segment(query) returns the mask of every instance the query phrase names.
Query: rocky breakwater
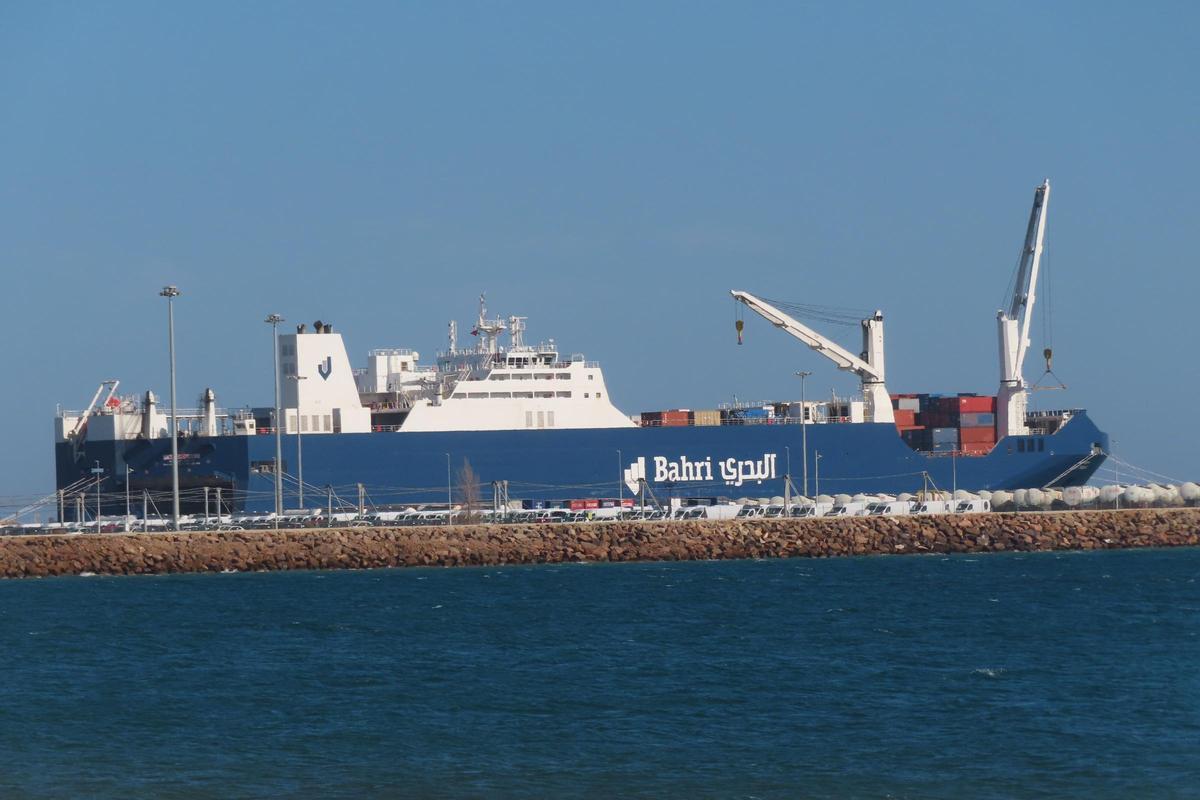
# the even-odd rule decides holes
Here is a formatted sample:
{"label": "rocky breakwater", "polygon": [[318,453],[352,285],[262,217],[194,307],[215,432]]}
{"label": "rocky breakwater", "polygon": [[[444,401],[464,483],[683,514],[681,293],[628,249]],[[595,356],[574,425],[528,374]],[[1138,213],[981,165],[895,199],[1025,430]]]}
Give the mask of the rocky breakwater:
{"label": "rocky breakwater", "polygon": [[521,564],[587,561],[631,561],[844,556],[848,555],[1116,549],[1200,545],[1200,507],[1186,509],[983,514],[910,517],[871,517],[789,520],[781,519],[657,522],[618,522],[554,525],[502,525],[402,528],[370,528],[93,535],[89,534],[12,537],[0,540],[0,577],[30,577],[76,574],[135,574],[310,569]]}

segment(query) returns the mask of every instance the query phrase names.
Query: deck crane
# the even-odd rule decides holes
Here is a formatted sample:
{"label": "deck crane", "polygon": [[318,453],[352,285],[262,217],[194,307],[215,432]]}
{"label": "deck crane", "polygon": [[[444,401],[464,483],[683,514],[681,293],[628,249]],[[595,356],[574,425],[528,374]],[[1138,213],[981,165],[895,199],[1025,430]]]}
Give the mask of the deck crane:
{"label": "deck crane", "polygon": [[747,292],[731,291],[732,296],[771,323],[804,343],[817,352],[833,361],[839,369],[855,373],[861,379],[866,408],[866,420],[878,423],[895,423],[891,400],[885,385],[883,323],[883,316],[881,310],[861,321],[863,337],[863,351],[861,356],[856,356],[837,343],[819,334],[769,303]]}
{"label": "deck crane", "polygon": [[1009,307],[997,311],[1000,364],[1000,383],[997,401],[997,436],[999,440],[1009,435],[1026,435],[1030,432],[1026,422],[1028,399],[1028,387],[1023,376],[1023,363],[1030,344],[1030,331],[1043,246],[1050,187],[1048,179],[1035,189],[1033,203]]}
{"label": "deck crane", "polygon": [[66,435],[70,439],[77,439],[82,432],[96,407],[101,394],[107,388],[108,392],[100,406],[102,408],[108,407],[121,381],[110,379],[102,381],[87,408],[79,417],[71,431]]}

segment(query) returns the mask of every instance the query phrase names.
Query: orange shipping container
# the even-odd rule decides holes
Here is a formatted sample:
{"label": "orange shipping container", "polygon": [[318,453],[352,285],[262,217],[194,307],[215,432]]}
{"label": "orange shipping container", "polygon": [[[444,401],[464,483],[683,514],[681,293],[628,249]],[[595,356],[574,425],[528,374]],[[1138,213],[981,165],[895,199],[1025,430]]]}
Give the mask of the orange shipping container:
{"label": "orange shipping container", "polygon": [[993,396],[969,396],[963,397],[959,396],[957,405],[960,412],[983,413],[995,413],[996,403],[996,398]]}
{"label": "orange shipping container", "polygon": [[965,445],[969,443],[993,445],[996,440],[995,430],[990,427],[983,427],[979,428],[961,428],[959,432],[960,442]]}

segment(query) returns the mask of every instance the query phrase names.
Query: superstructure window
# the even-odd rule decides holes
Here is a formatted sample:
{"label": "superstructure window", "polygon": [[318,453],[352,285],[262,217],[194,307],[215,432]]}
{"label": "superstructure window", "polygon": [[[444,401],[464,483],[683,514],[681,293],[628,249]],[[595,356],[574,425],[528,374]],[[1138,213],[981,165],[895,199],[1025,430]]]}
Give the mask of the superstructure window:
{"label": "superstructure window", "polygon": [[557,379],[562,380],[569,380],[571,377],[570,373],[560,373],[562,372],[556,374]]}
{"label": "superstructure window", "polygon": [[513,398],[519,398],[532,399],[534,395],[533,396],[533,392],[513,392],[512,395]]}
{"label": "superstructure window", "polygon": [[562,398],[569,398],[573,395],[571,391],[559,391],[555,393],[557,397]]}
{"label": "superstructure window", "polygon": [[509,392],[493,392],[490,396],[494,399],[508,399],[513,395]]}
{"label": "superstructure window", "polygon": [[489,397],[488,393],[484,392],[475,392],[471,393],[467,393],[467,397],[471,399],[485,399]]}
{"label": "superstructure window", "polygon": [[534,376],[535,379],[544,380],[554,380],[554,373],[536,373]]}
{"label": "superstructure window", "polygon": [[552,391],[539,391],[535,393],[535,397],[542,398],[553,398],[556,394]]}

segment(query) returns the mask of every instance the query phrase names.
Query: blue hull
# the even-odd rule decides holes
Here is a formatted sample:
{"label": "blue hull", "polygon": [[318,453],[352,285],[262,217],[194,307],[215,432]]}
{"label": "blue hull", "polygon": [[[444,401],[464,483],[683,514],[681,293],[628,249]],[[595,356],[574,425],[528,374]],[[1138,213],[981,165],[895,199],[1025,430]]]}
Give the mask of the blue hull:
{"label": "blue hull", "polygon": [[[795,487],[802,489],[802,427],[793,424],[701,427],[417,433],[322,434],[303,437],[303,470],[308,491],[307,506],[323,505],[326,485],[345,500],[357,501],[357,484],[363,484],[372,505],[445,502],[449,481],[457,498],[458,471],[467,460],[481,483],[486,502],[492,481],[508,480],[510,499],[611,498],[631,493],[623,472],[642,460],[648,485],[660,501],[668,497],[756,497],[784,495],[784,475],[790,472]],[[926,472],[938,487],[976,491],[1084,484],[1104,460],[1102,454],[1069,472],[1095,450],[1108,453],[1108,437],[1083,413],[1078,413],[1052,436],[1006,437],[987,456],[932,456],[909,449],[889,423],[807,425],[810,493],[900,493],[921,490]],[[194,437],[180,440],[180,480],[183,513],[203,510],[203,487],[222,488],[224,507],[239,511],[267,511],[273,508],[274,436]],[[171,491],[169,440],[85,442],[77,453],[70,443],[56,445],[58,488],[88,477],[97,459],[109,477],[102,486],[105,513],[123,513],[126,466],[130,469],[129,487],[138,508],[144,488],[161,504]],[[284,474],[295,474],[296,436],[284,436]],[[298,505],[294,481],[285,486],[285,507]],[[447,481],[447,453],[453,477]]]}

